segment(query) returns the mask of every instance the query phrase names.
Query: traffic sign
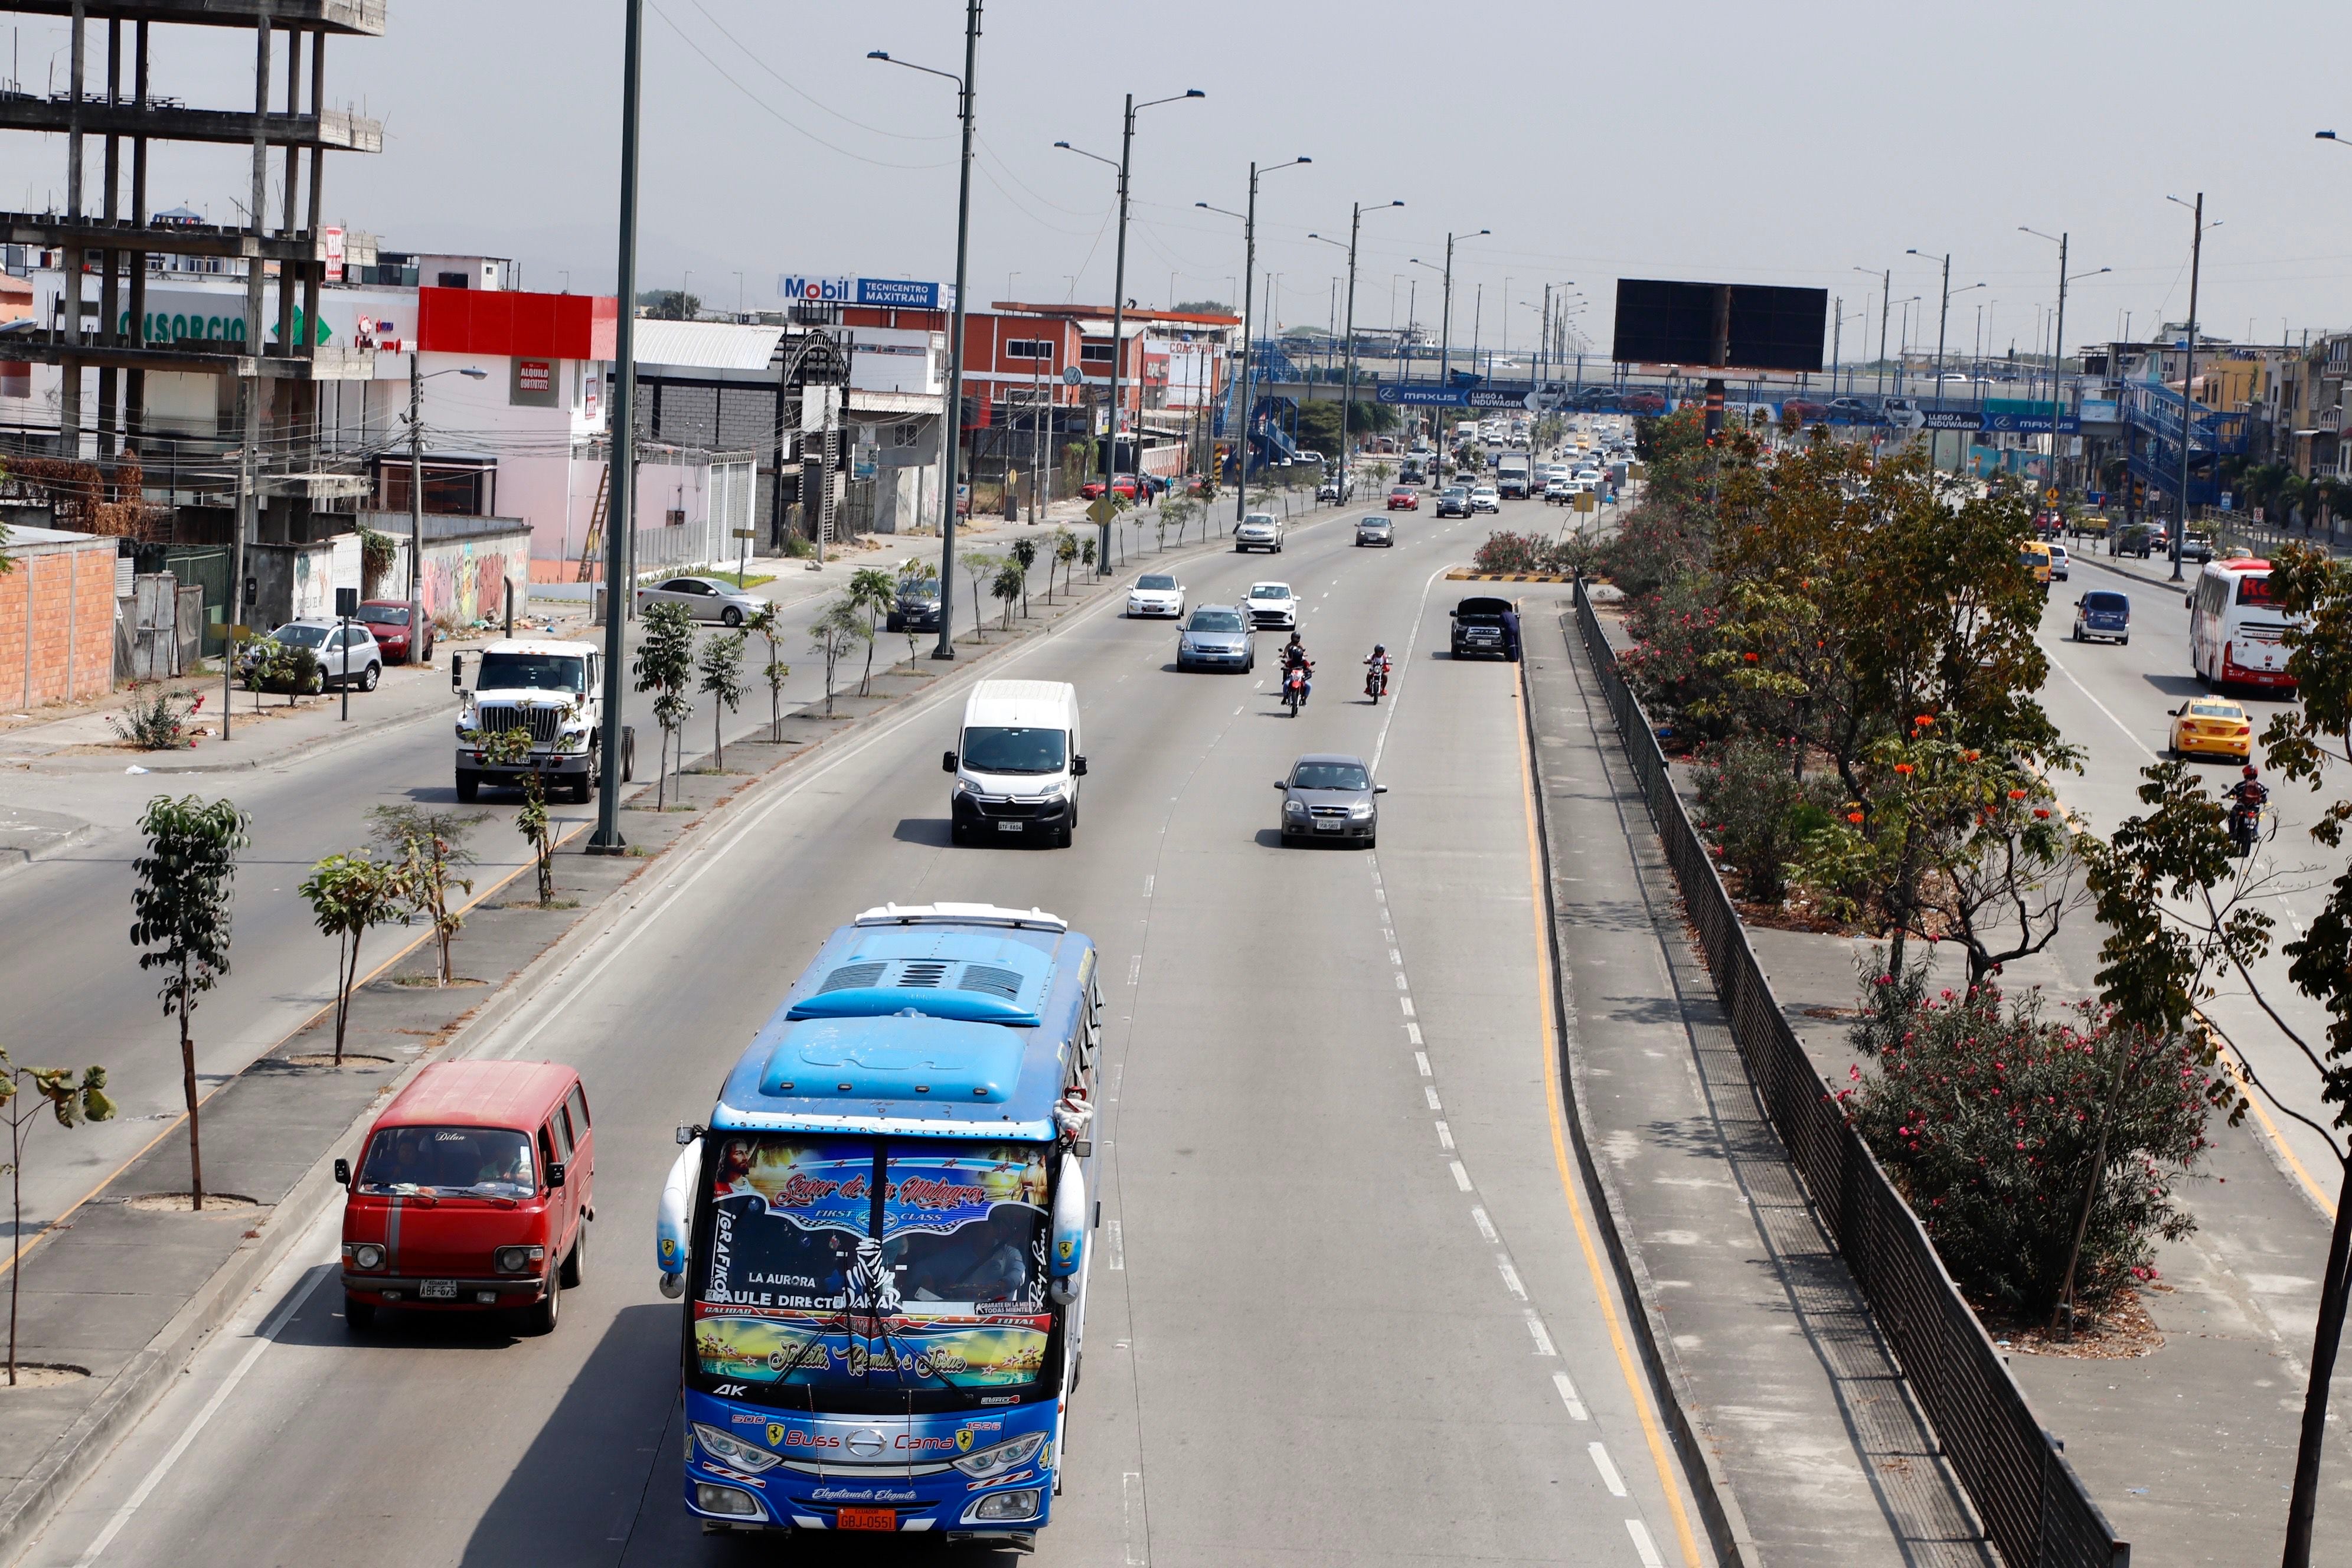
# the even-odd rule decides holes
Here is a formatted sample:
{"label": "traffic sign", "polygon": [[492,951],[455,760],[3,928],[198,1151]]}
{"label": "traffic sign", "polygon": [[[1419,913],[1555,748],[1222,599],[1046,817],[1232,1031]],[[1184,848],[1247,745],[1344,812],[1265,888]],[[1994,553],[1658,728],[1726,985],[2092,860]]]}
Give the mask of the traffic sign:
{"label": "traffic sign", "polygon": [[730,529],[730,537],[738,539],[751,539],[756,537],[756,531],[746,528]]}
{"label": "traffic sign", "polygon": [[1107,495],[1093,501],[1087,510],[1087,518],[1097,525],[1107,525],[1117,516],[1118,509],[1112,498]]}
{"label": "traffic sign", "polygon": [[2054,504],[2060,500],[2061,497],[2059,489],[2053,486],[2045,489],[2044,498],[2047,502]]}
{"label": "traffic sign", "polygon": [[1076,385],[1082,378],[1079,367],[1076,365],[1067,365],[1061,374],[1061,378],[1066,384]]}

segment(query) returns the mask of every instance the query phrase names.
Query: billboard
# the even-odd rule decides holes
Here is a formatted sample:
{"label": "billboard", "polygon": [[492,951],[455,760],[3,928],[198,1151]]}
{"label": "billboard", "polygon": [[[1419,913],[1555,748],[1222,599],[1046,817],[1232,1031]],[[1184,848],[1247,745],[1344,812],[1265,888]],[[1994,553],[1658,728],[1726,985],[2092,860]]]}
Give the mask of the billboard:
{"label": "billboard", "polygon": [[[1804,373],[1821,372],[1827,316],[1827,289],[1622,279],[1618,282],[1612,357],[1616,362]],[[1716,353],[1719,321],[1723,324],[1727,351],[1719,363]]]}
{"label": "billboard", "polygon": [[777,291],[784,300],[800,303],[851,304],[899,309],[942,310],[953,308],[954,290],[952,285],[896,279],[853,278],[845,275],[781,274]]}

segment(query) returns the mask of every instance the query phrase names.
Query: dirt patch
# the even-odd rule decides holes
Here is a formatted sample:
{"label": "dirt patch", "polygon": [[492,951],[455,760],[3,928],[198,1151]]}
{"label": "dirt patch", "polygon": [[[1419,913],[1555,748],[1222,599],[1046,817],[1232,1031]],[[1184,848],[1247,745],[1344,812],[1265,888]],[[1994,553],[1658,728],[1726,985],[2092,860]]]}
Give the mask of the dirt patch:
{"label": "dirt patch", "polygon": [[393,1066],[393,1059],[383,1056],[346,1050],[339,1064],[331,1052],[314,1052],[293,1054],[275,1058],[285,1065],[297,1068],[335,1070],[373,1070]]}
{"label": "dirt patch", "polygon": [[1798,1009],[1801,1016],[1826,1021],[1851,1021],[1857,1020],[1866,1016],[1864,1010],[1857,1007],[1835,1007],[1814,1005]]}
{"label": "dirt patch", "polygon": [[[479,986],[488,984],[481,979],[459,976],[451,978],[445,985],[433,974],[398,975],[374,984],[416,989],[452,989]],[[518,908],[537,906],[492,904],[488,908]]]}
{"label": "dirt patch", "polygon": [[[2147,1311],[2137,1289],[2120,1292],[2101,1316],[2082,1318],[2070,1336],[2062,1331],[2052,1331],[2044,1322],[2027,1322],[1970,1304],[1999,1349],[2016,1354],[2090,1359],[2133,1359],[2162,1349],[2166,1341]],[[2170,1287],[2156,1284],[2142,1289],[2168,1291]]]}
{"label": "dirt patch", "polygon": [[[58,1387],[77,1382],[90,1376],[89,1369],[78,1366],[52,1363],[34,1363],[19,1362],[16,1366],[13,1390],[18,1392]],[[13,1391],[5,1378],[0,1378],[0,1396]]]}
{"label": "dirt patch", "polygon": [[192,1210],[190,1194],[186,1192],[138,1194],[123,1201],[123,1207],[133,1212],[185,1215],[198,1219],[222,1215],[247,1216],[265,1206],[251,1197],[236,1194],[205,1193],[202,1211]]}

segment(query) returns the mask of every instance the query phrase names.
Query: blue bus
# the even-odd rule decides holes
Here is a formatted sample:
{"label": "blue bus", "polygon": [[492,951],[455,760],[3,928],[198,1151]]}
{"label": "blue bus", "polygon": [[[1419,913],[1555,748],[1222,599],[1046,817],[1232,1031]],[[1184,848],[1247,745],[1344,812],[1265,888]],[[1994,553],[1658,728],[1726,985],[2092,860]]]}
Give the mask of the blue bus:
{"label": "blue bus", "polygon": [[833,933],[726,1079],[708,1125],[679,1128],[680,1152],[659,1202],[656,1248],[664,1295],[684,1299],[681,1354],[686,1429],[685,1502],[709,1531],[888,1531],[1032,1548],[1060,1488],[1064,1402],[1077,1382],[1088,1248],[1094,1079],[1102,1011],[1094,944],[1054,915],[972,903],[871,909]]}

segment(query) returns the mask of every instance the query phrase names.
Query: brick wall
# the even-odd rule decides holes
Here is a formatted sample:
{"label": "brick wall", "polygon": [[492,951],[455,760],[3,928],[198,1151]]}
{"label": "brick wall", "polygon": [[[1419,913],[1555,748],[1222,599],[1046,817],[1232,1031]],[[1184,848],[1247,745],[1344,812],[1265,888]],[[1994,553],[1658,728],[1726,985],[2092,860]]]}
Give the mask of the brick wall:
{"label": "brick wall", "polygon": [[116,542],[110,538],[11,544],[15,569],[0,575],[0,701],[16,711],[28,711],[40,704],[93,697],[111,689],[113,676]]}

